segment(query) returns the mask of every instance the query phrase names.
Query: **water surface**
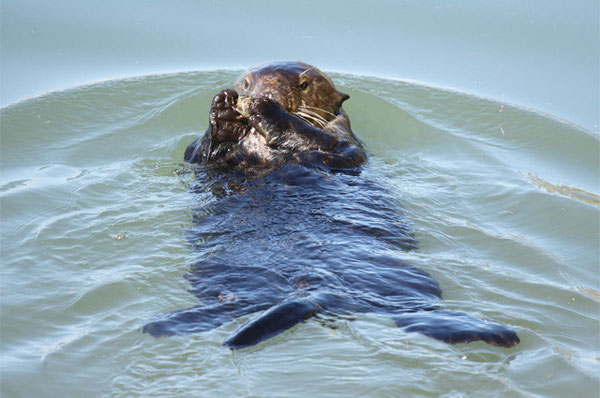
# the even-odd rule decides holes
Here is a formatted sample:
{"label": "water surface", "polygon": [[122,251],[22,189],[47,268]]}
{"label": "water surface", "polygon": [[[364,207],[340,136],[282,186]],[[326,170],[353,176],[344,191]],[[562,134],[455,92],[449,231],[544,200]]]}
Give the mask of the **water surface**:
{"label": "water surface", "polygon": [[522,344],[507,350],[480,343],[449,345],[398,328],[385,316],[370,314],[333,318],[327,324],[311,320],[251,349],[232,352],[221,345],[238,325],[235,321],[204,333],[155,340],[139,329],[155,315],[198,304],[183,276],[197,259],[184,235],[193,224],[192,216],[211,195],[196,195],[188,190],[195,177],[181,162],[184,149],[207,124],[211,96],[231,83],[239,71],[224,70],[147,76],[105,82],[52,93],[3,108],[0,194],[2,217],[1,289],[2,293],[2,395],[19,397],[138,396],[469,396],[597,396],[599,391],[599,220],[598,136],[580,127],[535,111],[453,91],[407,82],[344,74],[331,74],[339,88],[352,96],[345,106],[357,135],[364,141],[371,157],[363,172],[403,205],[401,209],[420,243],[419,250],[403,253],[401,258],[436,277],[444,291],[444,307],[502,322],[518,332]]}

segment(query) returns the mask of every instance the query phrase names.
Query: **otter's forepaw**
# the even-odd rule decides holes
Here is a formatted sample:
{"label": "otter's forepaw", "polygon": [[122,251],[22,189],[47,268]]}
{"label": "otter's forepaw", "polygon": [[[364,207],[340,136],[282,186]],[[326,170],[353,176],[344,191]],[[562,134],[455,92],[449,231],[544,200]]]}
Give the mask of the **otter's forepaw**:
{"label": "otter's forepaw", "polygon": [[281,106],[278,102],[266,97],[253,98],[248,106],[248,124],[253,127],[270,142],[274,138],[272,134],[281,132],[281,123],[284,122],[289,115]]}
{"label": "otter's forepaw", "polygon": [[231,89],[225,89],[218,93],[213,99],[210,112],[210,121],[213,126],[218,124],[220,121],[229,120],[236,120],[240,115],[234,108],[238,98],[237,92]]}
{"label": "otter's forepaw", "polygon": [[248,107],[248,110],[251,116],[258,115],[267,115],[272,114],[283,109],[279,103],[267,97],[260,97],[252,100]]}
{"label": "otter's forepaw", "polygon": [[214,98],[211,106],[210,115],[211,135],[213,143],[228,142],[234,142],[246,135],[249,129],[246,119],[241,116],[240,113],[235,110],[235,106],[238,98],[237,92],[231,89],[226,89],[217,94]]}

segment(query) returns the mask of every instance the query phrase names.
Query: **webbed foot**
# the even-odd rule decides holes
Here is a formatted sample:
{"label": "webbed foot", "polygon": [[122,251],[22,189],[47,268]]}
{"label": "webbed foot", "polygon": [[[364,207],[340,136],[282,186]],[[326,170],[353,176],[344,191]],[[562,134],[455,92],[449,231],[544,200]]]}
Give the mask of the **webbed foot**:
{"label": "webbed foot", "polygon": [[422,311],[397,315],[393,317],[397,325],[410,332],[418,332],[430,337],[452,344],[459,343],[468,343],[474,341],[481,340],[492,345],[509,348],[518,344],[520,340],[515,332],[500,324],[481,320],[465,313],[446,310],[433,310],[429,311]]}

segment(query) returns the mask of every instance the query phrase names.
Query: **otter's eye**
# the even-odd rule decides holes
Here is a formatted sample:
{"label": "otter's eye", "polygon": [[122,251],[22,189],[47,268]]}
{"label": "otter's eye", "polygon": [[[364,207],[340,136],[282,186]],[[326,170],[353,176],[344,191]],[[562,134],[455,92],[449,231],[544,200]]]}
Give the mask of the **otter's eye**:
{"label": "otter's eye", "polygon": [[244,88],[247,89],[248,89],[250,84],[249,82],[250,81],[246,79],[245,81],[244,79]]}
{"label": "otter's eye", "polygon": [[300,84],[300,89],[304,91],[305,90],[308,88],[309,84],[309,82],[307,81],[305,81]]}

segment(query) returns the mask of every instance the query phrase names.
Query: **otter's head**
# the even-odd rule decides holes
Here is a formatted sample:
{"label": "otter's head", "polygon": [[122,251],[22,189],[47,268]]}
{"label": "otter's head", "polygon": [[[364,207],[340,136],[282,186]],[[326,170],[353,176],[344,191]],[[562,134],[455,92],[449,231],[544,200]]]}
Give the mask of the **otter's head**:
{"label": "otter's head", "polygon": [[331,79],[317,68],[302,62],[272,62],[253,67],[236,81],[233,88],[241,96],[247,96],[257,98],[266,96],[276,101],[290,113],[296,115],[309,123],[318,127],[323,127],[338,114],[342,103],[350,97],[346,94],[337,91]]}

